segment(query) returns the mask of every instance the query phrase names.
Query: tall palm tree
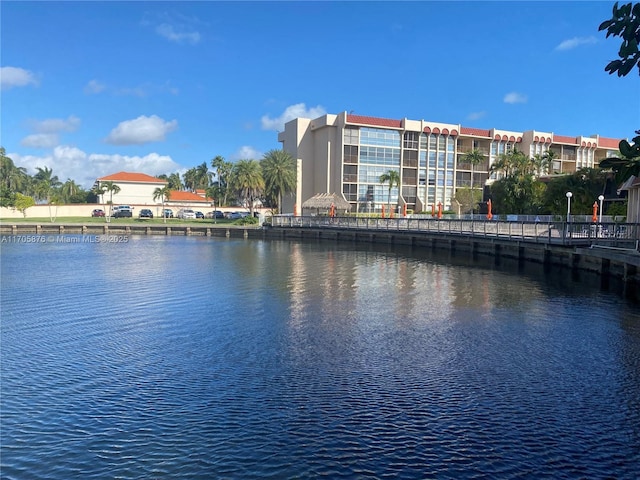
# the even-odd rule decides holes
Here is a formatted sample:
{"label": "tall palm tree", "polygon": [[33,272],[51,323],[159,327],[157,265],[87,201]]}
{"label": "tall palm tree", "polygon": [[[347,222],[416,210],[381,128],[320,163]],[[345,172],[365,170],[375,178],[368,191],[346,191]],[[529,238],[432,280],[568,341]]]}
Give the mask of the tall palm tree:
{"label": "tall palm tree", "polygon": [[169,175],[167,179],[168,183],[168,187],[172,190],[182,190],[184,186],[180,177],[180,173],[174,172]]}
{"label": "tall palm tree", "polygon": [[46,167],[37,167],[38,172],[33,176],[37,183],[36,188],[36,193],[41,200],[44,199],[49,203],[50,203],[52,195],[61,184],[57,176],[53,175],[52,169]]}
{"label": "tall palm tree", "polygon": [[556,159],[560,156],[555,152],[551,150],[547,150],[543,155],[543,159],[545,160],[545,166],[547,171],[549,170],[553,171],[553,164]]}
{"label": "tall palm tree", "polygon": [[218,178],[218,185],[222,194],[223,198],[222,205],[227,205],[227,198],[229,183],[229,177],[232,173],[233,165],[231,162],[226,162],[224,157],[217,155],[212,161],[212,165],[216,170],[216,175]]}
{"label": "tall palm tree", "polygon": [[195,189],[205,189],[211,184],[212,173],[208,171],[208,166],[206,162],[204,162],[196,167],[195,168],[195,173],[194,177]]}
{"label": "tall palm tree", "polygon": [[193,167],[189,169],[183,174],[183,182],[186,189],[193,191],[196,189],[196,174],[197,176],[196,169]]}
{"label": "tall palm tree", "polygon": [[67,181],[61,186],[60,193],[62,201],[66,203],[71,203],[72,197],[81,191],[81,187],[75,183],[75,181],[71,179],[67,179]]}
{"label": "tall palm tree", "polygon": [[154,190],[153,195],[153,200],[156,201],[159,199],[162,199],[162,214],[165,224],[166,222],[166,217],[164,212],[164,208],[165,202],[169,201],[171,194],[172,189],[167,185],[164,187],[158,187]]}
{"label": "tall palm tree", "polygon": [[113,195],[119,193],[121,190],[120,186],[116,184],[112,181],[107,181],[102,183],[105,189],[105,192],[110,192],[110,202],[109,200],[110,207],[107,213],[107,222],[109,221],[113,207]]}
{"label": "tall palm tree", "polygon": [[265,183],[262,174],[260,163],[255,160],[244,159],[237,162],[234,166],[232,172],[232,178],[231,182],[233,189],[237,192],[239,197],[248,202],[251,216],[254,214],[254,202],[260,196],[264,190]]}
{"label": "tall palm tree", "polygon": [[474,167],[484,162],[485,158],[483,153],[479,149],[475,148],[474,149],[466,153],[462,156],[462,161],[471,165],[471,180],[470,187],[473,191]]}
{"label": "tall palm tree", "polygon": [[28,176],[25,168],[16,166],[10,157],[6,156],[4,147],[0,147],[0,186],[14,193],[22,191],[28,184]]}
{"label": "tall palm tree", "polygon": [[394,186],[399,187],[400,183],[400,176],[398,171],[390,169],[379,177],[379,182],[383,184],[388,182],[389,185],[388,190],[388,204],[389,214],[391,211],[390,206],[391,202],[390,197],[391,191]]}
{"label": "tall palm tree", "polygon": [[289,153],[282,150],[271,150],[263,156],[261,164],[265,187],[265,193],[276,198],[278,213],[282,213],[282,197],[287,194],[293,192],[296,186],[296,164],[294,159]]}

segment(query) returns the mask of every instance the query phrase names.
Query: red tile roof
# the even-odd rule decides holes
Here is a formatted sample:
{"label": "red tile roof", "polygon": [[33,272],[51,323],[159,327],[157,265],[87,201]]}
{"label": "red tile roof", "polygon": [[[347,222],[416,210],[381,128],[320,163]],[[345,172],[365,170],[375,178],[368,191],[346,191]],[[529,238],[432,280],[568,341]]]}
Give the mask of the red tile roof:
{"label": "red tile roof", "polygon": [[566,143],[574,145],[578,145],[577,139],[574,137],[558,135],[554,135],[553,138],[553,143]]}
{"label": "red tile roof", "polygon": [[380,118],[375,117],[355,115],[351,114],[347,114],[347,123],[354,123],[375,126],[383,126],[395,128],[401,128],[402,124],[401,120],[397,120]]}
{"label": "red tile roof", "polygon": [[461,135],[468,135],[486,137],[490,137],[490,130],[486,130],[482,129],[466,127],[461,127]]}
{"label": "red tile roof", "polygon": [[212,203],[212,199],[204,198],[202,196],[192,192],[188,191],[171,191],[169,199],[170,202],[174,202],[205,203]]}
{"label": "red tile roof", "polygon": [[167,182],[152,176],[141,173],[121,172],[120,172],[100,178],[98,178],[98,181],[128,182],[134,183],[153,183],[166,184]]}
{"label": "red tile roof", "polygon": [[597,142],[599,147],[615,149],[619,148],[620,139],[607,138],[600,137]]}

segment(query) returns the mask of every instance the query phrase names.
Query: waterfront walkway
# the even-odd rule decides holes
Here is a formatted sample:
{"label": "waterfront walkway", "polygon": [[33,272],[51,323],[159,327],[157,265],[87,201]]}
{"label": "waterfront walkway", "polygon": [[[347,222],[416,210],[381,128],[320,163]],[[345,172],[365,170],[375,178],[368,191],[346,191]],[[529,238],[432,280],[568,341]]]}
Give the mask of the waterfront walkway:
{"label": "waterfront walkway", "polygon": [[636,223],[538,222],[448,219],[400,218],[323,217],[319,216],[297,217],[281,215],[273,217],[273,226],[283,228],[316,228],[379,231],[388,232],[392,231],[437,234],[472,237],[494,238],[554,245],[579,246],[596,246],[631,249],[638,250],[640,239],[640,224]]}

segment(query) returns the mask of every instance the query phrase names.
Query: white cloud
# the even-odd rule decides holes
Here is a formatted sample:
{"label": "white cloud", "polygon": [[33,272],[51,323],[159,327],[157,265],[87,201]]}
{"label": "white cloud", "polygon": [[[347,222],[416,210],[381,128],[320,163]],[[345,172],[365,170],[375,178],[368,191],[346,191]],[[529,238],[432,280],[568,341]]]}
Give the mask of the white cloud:
{"label": "white cloud", "polygon": [[30,120],[30,125],[33,130],[40,133],[72,132],[77,130],[81,123],[80,119],[72,115],[65,119],[59,119],[55,118],[51,119],[46,119],[41,121],[35,120]]}
{"label": "white cloud", "polygon": [[486,113],[485,111],[482,111],[478,112],[473,112],[467,115],[467,119],[470,120],[477,120],[482,118],[485,117]]}
{"label": "white cloud", "polygon": [[234,153],[228,158],[232,161],[244,159],[248,159],[259,160],[263,157],[263,153],[250,146],[242,146]]}
{"label": "white cloud", "polygon": [[570,39],[565,40],[555,47],[555,50],[562,51],[570,50],[582,45],[586,45],[593,44],[597,43],[597,38],[594,36],[587,37],[574,37]]}
{"label": "white cloud", "polygon": [[69,146],[57,146],[47,155],[42,156],[22,155],[14,153],[9,154],[16,165],[27,168],[28,172],[33,175],[36,171],[36,167],[47,167],[53,169],[53,174],[58,176],[61,181],[71,178],[88,190],[97,178],[121,171],[139,172],[154,175],[173,172],[182,168],[169,156],[151,153],[144,156],[134,156],[98,154],[94,153],[88,154],[78,148]]}
{"label": "white cloud", "polygon": [[57,134],[53,133],[40,133],[38,134],[33,134],[29,135],[21,140],[20,144],[25,147],[36,148],[51,148],[56,146],[59,142],[59,138]]}
{"label": "white cloud", "polygon": [[261,119],[262,129],[265,130],[284,131],[284,124],[293,119],[300,117],[313,119],[326,114],[326,111],[323,107],[319,105],[313,108],[307,110],[304,102],[287,107],[280,117],[272,118],[265,114]]}
{"label": "white cloud", "polygon": [[141,116],[135,119],[121,122],[118,126],[113,129],[105,140],[108,144],[123,145],[143,144],[153,142],[164,141],[167,134],[177,129],[178,123],[176,119],[168,122],[155,115],[149,117],[145,116]]}
{"label": "white cloud", "polygon": [[85,94],[96,94],[101,92],[105,90],[106,86],[106,85],[94,79],[94,80],[89,81],[87,85],[85,86],[84,91]]}
{"label": "white cloud", "polygon": [[515,92],[512,92],[505,95],[504,100],[503,98],[504,103],[512,104],[521,103],[526,103],[527,101],[527,96],[523,94]]}
{"label": "white cloud", "polygon": [[164,23],[156,26],[155,30],[160,36],[164,37],[173,42],[180,43],[189,43],[194,45],[200,42],[201,36],[199,32],[195,31],[176,31],[176,28],[181,28],[168,24]]}
{"label": "white cloud", "polygon": [[37,86],[38,82],[33,73],[27,70],[21,68],[8,66],[0,68],[0,85],[2,89],[9,89],[15,87],[27,86],[31,84]]}

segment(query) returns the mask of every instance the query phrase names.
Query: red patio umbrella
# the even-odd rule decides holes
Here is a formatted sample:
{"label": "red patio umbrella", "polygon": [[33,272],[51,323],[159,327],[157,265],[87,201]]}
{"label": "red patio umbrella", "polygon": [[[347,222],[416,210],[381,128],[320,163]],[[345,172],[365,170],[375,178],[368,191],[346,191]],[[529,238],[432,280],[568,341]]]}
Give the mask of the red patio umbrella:
{"label": "red patio umbrella", "polygon": [[592,221],[595,223],[598,219],[598,203],[594,201],[593,208]]}
{"label": "red patio umbrella", "polygon": [[382,212],[381,214],[382,218],[385,218],[385,208],[383,204],[382,207]]}
{"label": "red patio umbrella", "polygon": [[487,202],[487,207],[488,211],[486,217],[486,218],[490,220],[493,218],[492,209],[492,202],[490,198]]}
{"label": "red patio umbrella", "polygon": [[440,202],[438,202],[438,209],[437,218],[440,219],[441,219],[443,215],[442,210],[442,203]]}
{"label": "red patio umbrella", "polygon": [[406,217],[407,215],[407,204],[405,204],[407,203],[403,204],[403,216]]}
{"label": "red patio umbrella", "polygon": [[434,217],[435,215],[435,203],[432,204],[432,209],[431,216]]}
{"label": "red patio umbrella", "polygon": [[332,203],[330,207],[330,213],[329,213],[332,218],[335,216],[335,205]]}

